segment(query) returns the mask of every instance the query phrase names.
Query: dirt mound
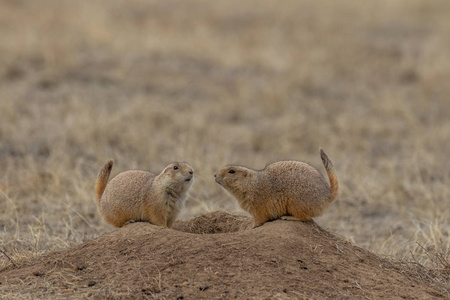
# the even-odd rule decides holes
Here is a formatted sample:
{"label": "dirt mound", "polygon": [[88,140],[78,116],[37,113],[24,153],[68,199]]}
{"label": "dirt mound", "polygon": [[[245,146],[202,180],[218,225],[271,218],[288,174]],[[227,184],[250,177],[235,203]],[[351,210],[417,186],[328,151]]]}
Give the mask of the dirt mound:
{"label": "dirt mound", "polygon": [[90,298],[211,299],[225,299],[366,298],[396,298],[419,299],[444,298],[439,292],[415,282],[390,266],[388,262],[325,231],[314,222],[279,221],[269,222],[255,229],[250,229],[252,221],[249,217],[236,216],[221,212],[214,212],[186,221],[178,221],[172,230],[145,223],[133,223],[75,247],[62,251],[42,256],[25,265],[0,272],[1,291],[19,291],[23,295],[38,297]]}

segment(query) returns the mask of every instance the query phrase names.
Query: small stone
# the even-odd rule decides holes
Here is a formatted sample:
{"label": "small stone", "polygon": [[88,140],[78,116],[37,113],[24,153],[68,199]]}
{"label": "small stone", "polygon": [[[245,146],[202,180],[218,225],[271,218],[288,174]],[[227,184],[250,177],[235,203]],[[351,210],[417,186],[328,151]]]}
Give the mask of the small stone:
{"label": "small stone", "polygon": [[204,291],[208,289],[210,287],[206,285],[205,286],[199,287],[200,292],[201,291]]}
{"label": "small stone", "polygon": [[89,282],[88,282],[87,286],[90,287],[94,286],[95,284],[96,286],[96,282],[95,281],[91,281]]}
{"label": "small stone", "polygon": [[34,271],[33,274],[35,276],[41,276],[45,275],[45,273],[37,271]]}

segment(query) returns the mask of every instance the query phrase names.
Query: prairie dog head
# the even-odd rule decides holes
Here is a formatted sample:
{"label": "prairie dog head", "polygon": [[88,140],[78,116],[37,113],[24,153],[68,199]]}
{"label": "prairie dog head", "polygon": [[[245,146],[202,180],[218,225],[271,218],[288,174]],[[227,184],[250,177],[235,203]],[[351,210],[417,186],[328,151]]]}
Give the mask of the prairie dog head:
{"label": "prairie dog head", "polygon": [[256,175],[256,171],[242,166],[233,165],[229,165],[220,169],[214,174],[215,180],[217,183],[239,200],[243,201],[249,196],[249,192],[253,191]]}
{"label": "prairie dog head", "polygon": [[180,193],[184,193],[188,191],[192,185],[194,178],[194,171],[192,167],[188,163],[184,162],[173,162],[164,168],[164,169],[157,177],[161,184],[166,187],[176,191]]}

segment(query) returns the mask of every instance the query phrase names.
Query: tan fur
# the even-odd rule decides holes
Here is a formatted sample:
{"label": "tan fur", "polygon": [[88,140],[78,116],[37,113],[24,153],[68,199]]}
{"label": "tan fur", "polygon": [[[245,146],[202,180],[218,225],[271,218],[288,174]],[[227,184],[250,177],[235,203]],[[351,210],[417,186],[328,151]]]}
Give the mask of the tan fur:
{"label": "tan fur", "polygon": [[117,227],[121,227],[128,222],[141,221],[145,221],[157,225],[171,227],[173,224],[192,184],[194,179],[193,170],[188,163],[180,162],[175,162],[168,165],[160,174],[156,175],[149,172],[137,170],[133,170],[120,173],[108,183],[109,176],[114,162],[110,159],[100,171],[97,178],[96,188],[97,204],[98,210],[102,218],[108,223]]}
{"label": "tan fur", "polygon": [[236,198],[243,209],[250,213],[254,218],[254,227],[262,225],[267,221],[284,217],[289,220],[291,216],[300,220],[307,220],[320,215],[324,212],[331,202],[335,200],[338,194],[338,179],[332,162],[322,149],[320,149],[321,157],[330,181],[330,187],[323,176],[313,167],[303,162],[295,161],[280,161],[268,165],[262,170],[254,170],[243,166],[227,165],[215,173],[215,181]]}

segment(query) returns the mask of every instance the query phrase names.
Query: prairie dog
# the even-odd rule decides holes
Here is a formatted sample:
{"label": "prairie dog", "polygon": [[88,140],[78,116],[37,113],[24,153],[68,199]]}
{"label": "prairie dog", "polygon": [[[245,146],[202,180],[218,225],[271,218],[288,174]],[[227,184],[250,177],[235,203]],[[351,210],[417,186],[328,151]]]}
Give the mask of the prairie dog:
{"label": "prairie dog", "polygon": [[182,162],[174,162],[165,167],[163,171],[157,175],[145,171],[137,170],[126,171],[119,174],[108,183],[109,176],[113,165],[113,160],[109,160],[100,171],[97,178],[96,189],[96,203],[100,214],[104,221],[116,227],[121,227],[128,222],[139,221],[145,221],[157,225],[171,227],[175,220],[193,182],[194,176],[194,172],[192,168],[188,163]]}
{"label": "prairie dog", "polygon": [[289,219],[309,220],[313,217],[321,215],[336,198],[338,194],[338,179],[331,159],[320,149],[321,158],[329,178],[330,186],[319,171],[304,162],[294,161],[281,161],[270,164],[261,170],[254,170],[243,166],[229,165],[222,168],[215,173],[215,181],[236,198],[242,208],[254,217],[254,227],[258,227],[267,221],[280,218]]}

